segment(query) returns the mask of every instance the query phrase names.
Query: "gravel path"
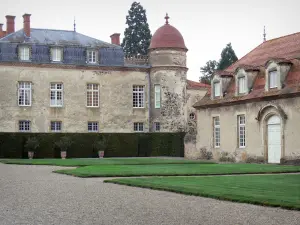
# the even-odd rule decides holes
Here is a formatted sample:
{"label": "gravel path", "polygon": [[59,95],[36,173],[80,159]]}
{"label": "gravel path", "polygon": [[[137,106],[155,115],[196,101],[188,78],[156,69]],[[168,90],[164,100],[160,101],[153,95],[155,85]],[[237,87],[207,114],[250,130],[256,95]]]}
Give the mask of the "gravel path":
{"label": "gravel path", "polygon": [[188,196],[167,192],[103,183],[101,178],[91,178],[85,179],[52,173],[50,172],[61,167],[46,166],[6,165],[0,163],[0,225],[7,225],[15,224],[22,225],[85,225],[89,224],[106,225],[171,225],[176,224],[181,225],[198,224],[213,225],[220,224],[229,225],[250,224],[287,225],[300,224],[300,212],[259,206],[221,201],[207,198]]}

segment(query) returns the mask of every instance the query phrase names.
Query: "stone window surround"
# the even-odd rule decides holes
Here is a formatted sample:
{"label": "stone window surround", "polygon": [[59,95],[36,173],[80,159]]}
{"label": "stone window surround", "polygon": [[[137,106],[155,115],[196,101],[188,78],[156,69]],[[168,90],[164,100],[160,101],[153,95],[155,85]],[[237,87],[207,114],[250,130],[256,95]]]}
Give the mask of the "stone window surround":
{"label": "stone window surround", "polygon": [[[278,63],[273,60],[269,60],[266,64],[265,77],[265,91],[274,90],[272,89],[277,89],[279,90],[283,88],[285,79],[290,69],[291,65],[280,63]],[[269,73],[273,71],[277,71],[277,80],[276,78],[277,83],[277,87],[271,88],[269,86]]]}

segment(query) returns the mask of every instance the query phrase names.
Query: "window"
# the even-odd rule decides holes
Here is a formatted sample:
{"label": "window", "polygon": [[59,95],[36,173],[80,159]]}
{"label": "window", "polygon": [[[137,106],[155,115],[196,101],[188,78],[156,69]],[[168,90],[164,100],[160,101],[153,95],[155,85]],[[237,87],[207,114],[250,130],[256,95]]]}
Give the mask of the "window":
{"label": "window", "polygon": [[245,146],[245,115],[239,115],[238,118],[238,134],[239,146],[240,148],[244,148]]}
{"label": "window", "polygon": [[30,121],[24,121],[26,120],[22,121],[19,121],[19,131],[22,132],[26,132],[30,131]]}
{"label": "window", "polygon": [[238,92],[239,94],[243,94],[246,93],[246,81],[245,77],[239,77],[238,80]]}
{"label": "window", "polygon": [[144,124],[140,122],[135,122],[134,125],[134,131],[138,132],[142,132],[144,129]]}
{"label": "window", "polygon": [[144,86],[135,86],[137,85],[133,86],[133,107],[136,108],[144,108]]}
{"label": "window", "polygon": [[88,53],[88,63],[96,63],[96,52],[91,50],[89,50]]}
{"label": "window", "polygon": [[88,122],[88,132],[98,132],[98,122]]}
{"label": "window", "polygon": [[189,116],[190,121],[191,120],[195,120],[196,116],[195,113],[190,113]]}
{"label": "window", "polygon": [[269,88],[276,88],[277,86],[277,72],[276,70],[274,71],[270,71],[269,74]]}
{"label": "window", "polygon": [[57,47],[53,47],[55,48],[52,48],[52,61],[56,62],[60,62],[62,59],[62,49]]}
{"label": "window", "polygon": [[213,87],[214,89],[214,95],[215,97],[219,97],[220,95],[220,82],[215,82]]}
{"label": "window", "polygon": [[29,59],[30,54],[29,53],[30,51],[28,50],[30,50],[28,46],[20,46],[19,51],[19,56],[20,60],[24,61],[28,61]]}
{"label": "window", "polygon": [[62,125],[61,121],[51,121],[51,131],[54,132],[60,132],[61,130],[61,125]]}
{"label": "window", "polygon": [[31,83],[29,82],[19,82],[18,93],[18,102],[19,106],[31,106]]}
{"label": "window", "polygon": [[214,145],[216,148],[220,147],[220,121],[219,117],[214,117],[213,120],[214,139]]}
{"label": "window", "polygon": [[99,105],[99,85],[97,84],[87,84],[87,107],[98,107]]}
{"label": "window", "polygon": [[160,131],[160,123],[159,122],[155,122],[154,125],[155,131]]}
{"label": "window", "polygon": [[63,106],[63,84],[61,83],[51,83],[50,86],[50,106],[55,107],[59,107]]}
{"label": "window", "polygon": [[160,85],[155,85],[155,108],[160,108],[160,102],[161,94],[161,90]]}

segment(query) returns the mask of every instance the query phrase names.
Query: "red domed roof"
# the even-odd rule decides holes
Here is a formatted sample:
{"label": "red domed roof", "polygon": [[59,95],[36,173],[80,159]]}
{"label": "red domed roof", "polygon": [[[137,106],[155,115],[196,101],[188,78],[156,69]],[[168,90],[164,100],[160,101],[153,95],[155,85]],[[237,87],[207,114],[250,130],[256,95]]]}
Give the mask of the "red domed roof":
{"label": "red domed roof", "polygon": [[174,27],[168,24],[168,20],[169,18],[167,14],[165,18],[166,20],[166,24],[159,28],[154,34],[151,40],[150,46],[149,49],[160,48],[176,48],[187,49],[185,45],[183,37],[179,31]]}

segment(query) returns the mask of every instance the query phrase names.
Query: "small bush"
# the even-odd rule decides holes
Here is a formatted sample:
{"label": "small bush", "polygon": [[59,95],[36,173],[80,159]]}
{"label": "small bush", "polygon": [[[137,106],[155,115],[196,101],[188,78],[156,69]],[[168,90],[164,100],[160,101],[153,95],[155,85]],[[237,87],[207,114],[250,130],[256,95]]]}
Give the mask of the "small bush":
{"label": "small bush", "polygon": [[213,157],[213,155],[211,151],[206,151],[208,150],[204,147],[200,148],[201,157],[200,155],[201,159],[211,160]]}
{"label": "small bush", "polygon": [[221,155],[219,159],[220,162],[236,162],[236,161],[235,157],[231,155],[227,152],[221,152]]}
{"label": "small bush", "polygon": [[265,163],[265,161],[264,157],[254,156],[248,156],[245,161],[247,163]]}
{"label": "small bush", "polygon": [[70,137],[66,136],[61,137],[57,142],[56,140],[55,144],[61,151],[67,151],[70,147],[72,145],[72,141]]}
{"label": "small bush", "polygon": [[24,147],[27,152],[30,151],[31,151],[35,152],[38,147],[39,147],[39,142],[37,138],[35,137],[29,137],[26,142],[24,146]]}
{"label": "small bush", "polygon": [[107,147],[107,142],[105,138],[103,136],[103,138],[99,140],[95,140],[93,144],[93,148],[97,151],[104,151]]}

